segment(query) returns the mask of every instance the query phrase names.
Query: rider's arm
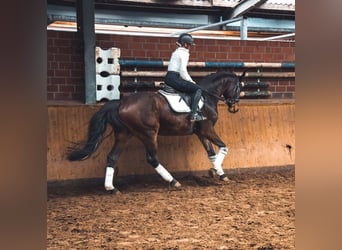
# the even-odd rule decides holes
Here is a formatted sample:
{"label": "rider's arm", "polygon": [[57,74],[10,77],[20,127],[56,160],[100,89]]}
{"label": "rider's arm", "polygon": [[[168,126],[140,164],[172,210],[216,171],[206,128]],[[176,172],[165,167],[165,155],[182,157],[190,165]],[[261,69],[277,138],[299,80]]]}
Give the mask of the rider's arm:
{"label": "rider's arm", "polygon": [[189,53],[186,51],[182,51],[180,54],[180,65],[179,69],[180,77],[185,80],[195,83],[192,79],[190,75],[189,75],[187,70],[187,66],[189,59]]}

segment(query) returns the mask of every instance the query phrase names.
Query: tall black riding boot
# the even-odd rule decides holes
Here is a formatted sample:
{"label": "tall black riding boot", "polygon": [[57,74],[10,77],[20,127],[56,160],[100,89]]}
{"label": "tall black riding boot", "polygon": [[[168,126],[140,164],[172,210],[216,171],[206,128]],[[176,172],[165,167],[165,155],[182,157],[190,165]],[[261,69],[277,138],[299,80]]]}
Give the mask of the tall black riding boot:
{"label": "tall black riding boot", "polygon": [[201,89],[199,89],[193,94],[192,99],[192,101],[190,115],[190,121],[199,121],[204,120],[207,118],[202,115],[198,113],[197,114],[198,108],[198,106],[202,93]]}

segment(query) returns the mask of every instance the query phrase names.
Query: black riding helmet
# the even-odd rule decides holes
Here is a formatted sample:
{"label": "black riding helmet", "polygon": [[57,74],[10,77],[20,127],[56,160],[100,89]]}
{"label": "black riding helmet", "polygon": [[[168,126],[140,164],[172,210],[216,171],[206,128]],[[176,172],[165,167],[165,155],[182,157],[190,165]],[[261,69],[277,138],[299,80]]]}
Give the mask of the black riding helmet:
{"label": "black riding helmet", "polygon": [[185,43],[187,43],[191,45],[194,45],[194,41],[193,37],[189,34],[187,33],[183,33],[185,34],[181,34],[178,39],[177,44],[177,45],[181,45]]}

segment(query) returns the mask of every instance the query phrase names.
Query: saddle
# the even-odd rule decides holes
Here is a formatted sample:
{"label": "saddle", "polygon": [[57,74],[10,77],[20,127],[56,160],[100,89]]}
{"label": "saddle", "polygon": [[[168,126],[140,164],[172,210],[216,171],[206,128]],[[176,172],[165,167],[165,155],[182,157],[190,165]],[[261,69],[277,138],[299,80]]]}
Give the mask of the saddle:
{"label": "saddle", "polygon": [[[163,89],[158,90],[158,93],[165,97],[165,98],[168,102],[172,110],[178,113],[188,113],[192,110],[190,109],[191,101],[191,96],[188,95],[184,93],[179,92],[170,86],[169,86],[165,84],[163,88]],[[202,96],[198,105],[200,111],[204,104],[204,100],[203,96]]]}

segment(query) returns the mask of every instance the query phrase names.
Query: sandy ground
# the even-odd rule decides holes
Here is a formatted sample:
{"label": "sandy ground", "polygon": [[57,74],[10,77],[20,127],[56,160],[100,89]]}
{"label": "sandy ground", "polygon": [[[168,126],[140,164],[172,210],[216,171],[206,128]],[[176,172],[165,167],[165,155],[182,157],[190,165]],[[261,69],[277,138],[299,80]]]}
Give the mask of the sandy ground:
{"label": "sandy ground", "polygon": [[294,168],[284,170],[261,173],[236,173],[228,176],[232,180],[226,183],[204,176],[186,176],[178,180],[183,184],[181,190],[171,190],[166,183],[160,180],[130,181],[120,181],[117,185],[122,192],[118,195],[109,195],[100,184],[86,186],[82,185],[71,185],[48,187],[47,215],[47,249],[226,249],[257,249],[261,250],[282,249],[295,249],[295,173]]}

